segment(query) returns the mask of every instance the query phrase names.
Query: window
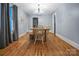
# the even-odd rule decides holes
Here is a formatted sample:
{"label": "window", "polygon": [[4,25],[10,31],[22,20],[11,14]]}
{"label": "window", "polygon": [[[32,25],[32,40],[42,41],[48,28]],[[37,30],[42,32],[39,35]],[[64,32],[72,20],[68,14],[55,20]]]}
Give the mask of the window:
{"label": "window", "polygon": [[10,32],[13,32],[13,8],[11,3],[9,6],[9,11],[10,23]]}

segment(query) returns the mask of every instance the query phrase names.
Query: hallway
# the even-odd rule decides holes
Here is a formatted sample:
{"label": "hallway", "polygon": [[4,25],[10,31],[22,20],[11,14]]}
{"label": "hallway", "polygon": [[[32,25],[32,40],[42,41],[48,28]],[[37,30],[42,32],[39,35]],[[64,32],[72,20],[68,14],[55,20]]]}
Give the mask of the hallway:
{"label": "hallway", "polygon": [[27,43],[30,42],[26,40],[28,40],[28,34],[25,35],[22,37],[18,39],[20,40],[13,42],[15,43],[10,44],[9,46],[4,49],[1,50],[2,54],[0,55],[7,56],[75,56],[79,55],[79,50],[78,50],[67,43],[63,41],[59,38],[58,37],[54,37],[53,34],[49,34],[49,37],[51,38],[48,38],[52,40],[49,40],[43,44],[42,45],[40,41],[36,41],[38,42],[34,45],[34,43],[33,42]]}

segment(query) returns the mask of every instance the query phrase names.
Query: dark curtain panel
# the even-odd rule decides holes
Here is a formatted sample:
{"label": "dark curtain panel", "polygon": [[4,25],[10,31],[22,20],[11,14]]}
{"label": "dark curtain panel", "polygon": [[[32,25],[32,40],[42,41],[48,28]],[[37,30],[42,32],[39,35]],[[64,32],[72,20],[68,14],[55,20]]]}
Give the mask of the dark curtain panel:
{"label": "dark curtain panel", "polygon": [[5,28],[6,32],[6,45],[9,45],[9,25],[8,27],[9,23],[9,4],[7,3],[5,3],[5,24],[6,30]]}
{"label": "dark curtain panel", "polygon": [[1,32],[0,39],[0,48],[3,48],[7,46],[8,44],[9,46],[9,38],[8,29],[9,31],[8,24],[8,19],[9,21],[8,14],[9,14],[8,10],[9,4],[7,3],[1,3],[1,22],[0,23],[1,27],[0,34]]}
{"label": "dark curtain panel", "polygon": [[18,13],[17,6],[15,5],[13,5],[13,26],[14,30],[13,35],[13,39],[14,41],[18,40]]}
{"label": "dark curtain panel", "polygon": [[0,39],[1,37],[1,3],[0,5]]}

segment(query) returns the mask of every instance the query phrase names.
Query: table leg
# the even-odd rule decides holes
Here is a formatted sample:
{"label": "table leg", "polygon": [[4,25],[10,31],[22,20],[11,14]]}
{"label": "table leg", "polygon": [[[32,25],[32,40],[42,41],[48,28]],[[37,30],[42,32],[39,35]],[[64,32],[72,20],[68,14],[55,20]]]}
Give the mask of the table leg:
{"label": "table leg", "polygon": [[44,42],[46,42],[46,29],[45,32]]}

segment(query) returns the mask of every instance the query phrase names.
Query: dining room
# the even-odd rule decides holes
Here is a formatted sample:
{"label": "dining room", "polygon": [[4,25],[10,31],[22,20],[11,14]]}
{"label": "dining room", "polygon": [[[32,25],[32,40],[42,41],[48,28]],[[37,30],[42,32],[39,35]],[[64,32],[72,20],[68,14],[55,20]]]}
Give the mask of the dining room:
{"label": "dining room", "polygon": [[[79,13],[78,11],[79,9],[79,4],[67,3],[9,3],[11,4],[5,3],[0,3],[0,12],[3,12],[1,13],[0,14],[0,20],[1,22],[0,22],[1,25],[0,30],[1,28],[0,34],[0,55],[3,56],[74,56],[79,55],[79,39],[78,41],[79,37],[78,35],[79,33],[79,29],[77,25],[79,24],[78,22],[79,16],[78,17]],[[7,28],[7,29],[11,30],[11,31],[10,35],[7,36],[7,34],[5,32],[7,31],[3,30],[5,27],[6,29],[5,24],[5,23],[7,24],[7,22],[3,21],[3,23],[1,23],[2,21],[2,19],[4,20],[8,19],[8,25],[11,24],[11,26],[6,26],[11,28]],[[7,37],[9,36],[10,37],[11,34],[11,38],[9,40],[12,42],[9,42],[6,38]],[[3,25],[2,25],[4,22],[4,28],[2,27]],[[3,35],[4,32],[6,34],[6,35]],[[6,8],[7,10],[8,12],[6,12]],[[11,22],[9,22],[10,19]],[[15,36],[16,38],[16,39],[14,38]],[[9,16],[10,18],[7,17]],[[1,31],[3,31],[3,34],[2,32]],[[3,14],[4,12],[5,14]],[[8,43],[6,42],[8,41]],[[8,16],[7,14],[8,13]],[[7,32],[8,34],[8,31]],[[1,35],[2,34],[2,37]],[[9,45],[6,45],[7,44]]]}

